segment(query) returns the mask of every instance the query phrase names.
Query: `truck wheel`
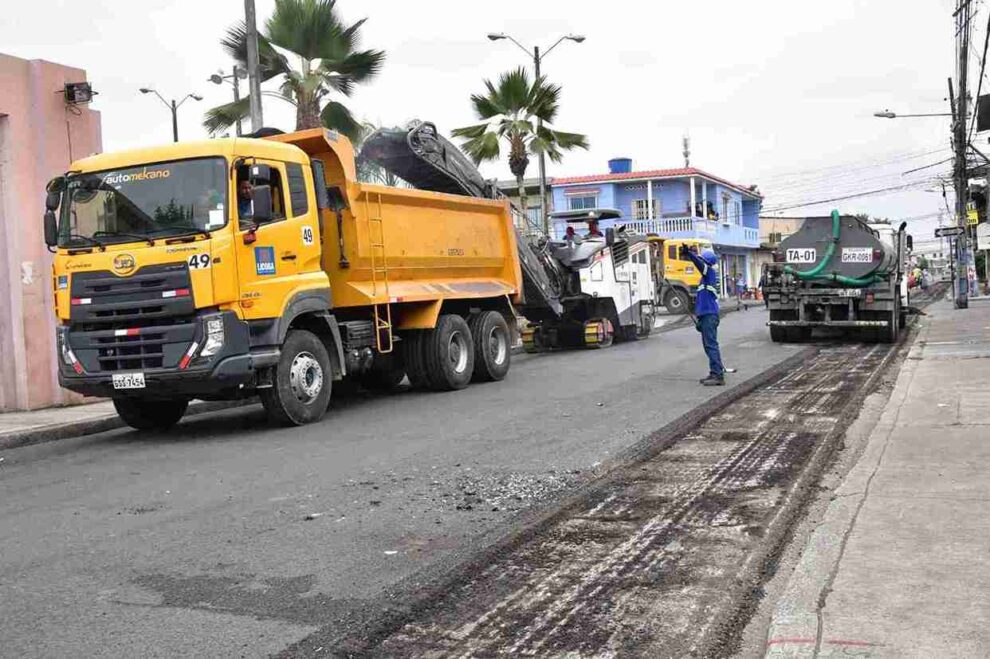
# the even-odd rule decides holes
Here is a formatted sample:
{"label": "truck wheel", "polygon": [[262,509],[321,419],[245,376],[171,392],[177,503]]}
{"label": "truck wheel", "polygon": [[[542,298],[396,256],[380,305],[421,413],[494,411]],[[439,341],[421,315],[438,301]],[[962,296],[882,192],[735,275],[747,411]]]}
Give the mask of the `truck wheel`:
{"label": "truck wheel", "polygon": [[[777,343],[785,343],[790,341],[790,335],[789,328],[784,326],[770,325],[770,334],[772,342]],[[774,309],[769,311],[770,321],[785,320],[785,311]]]}
{"label": "truck wheel", "polygon": [[888,323],[888,326],[878,328],[878,340],[882,343],[895,343],[898,336],[898,327],[897,323],[899,315],[896,308],[888,312],[881,314]]}
{"label": "truck wheel", "polygon": [[167,430],[176,424],[183,416],[188,406],[188,401],[183,399],[167,400],[150,400],[127,398],[113,398],[113,404],[118,414],[123,421],[131,427],[140,430]]}
{"label": "truck wheel", "polygon": [[332,383],[332,374],[329,356],[322,341],[307,330],[290,330],[282,347],[281,354],[272,379],[272,387],[259,390],[259,396],[271,421],[284,426],[302,425],[318,421],[326,412],[330,399]]}
{"label": "truck wheel", "polygon": [[690,310],[691,302],[690,298],[683,290],[677,289],[672,289],[665,295],[664,304],[670,314],[682,314],[686,313]]}
{"label": "truck wheel", "polygon": [[465,388],[470,383],[474,368],[474,345],[470,328],[462,317],[452,314],[444,314],[439,317],[436,327],[424,333],[422,355],[431,388],[438,391],[447,391]]}
{"label": "truck wheel", "polygon": [[402,335],[403,341],[399,344],[402,346],[403,360],[412,388],[417,389],[429,389],[429,379],[423,357],[423,346],[424,338],[427,332],[422,330],[413,330]]}
{"label": "truck wheel", "polygon": [[474,346],[474,367],[472,380],[477,382],[484,381],[499,381],[505,377],[510,367],[511,344],[509,327],[501,313],[494,311],[484,311],[473,316],[469,324]]}

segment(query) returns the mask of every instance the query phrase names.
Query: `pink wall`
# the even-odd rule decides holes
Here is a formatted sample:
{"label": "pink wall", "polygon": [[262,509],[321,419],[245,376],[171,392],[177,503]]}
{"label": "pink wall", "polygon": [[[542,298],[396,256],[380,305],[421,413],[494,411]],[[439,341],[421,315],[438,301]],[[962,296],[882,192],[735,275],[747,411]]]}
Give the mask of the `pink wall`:
{"label": "pink wall", "polygon": [[85,71],[40,60],[25,60],[0,54],[0,410],[27,409],[77,402],[82,398],[60,388],[57,383],[52,296],[51,256],[44,245],[42,219],[44,211],[45,184],[54,176],[64,173],[71,161],[102,151],[100,114],[83,106],[68,109],[61,93],[64,83],[86,81]]}

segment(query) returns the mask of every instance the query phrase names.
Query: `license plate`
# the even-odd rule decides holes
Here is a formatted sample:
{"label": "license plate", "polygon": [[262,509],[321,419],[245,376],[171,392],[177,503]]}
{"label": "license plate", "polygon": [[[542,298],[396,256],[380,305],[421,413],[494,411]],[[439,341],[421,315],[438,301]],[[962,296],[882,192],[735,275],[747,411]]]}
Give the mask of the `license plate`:
{"label": "license plate", "polygon": [[788,263],[801,264],[808,264],[816,262],[816,256],[817,258],[816,249],[810,248],[792,249],[786,249],[786,260]]}
{"label": "license plate", "polygon": [[873,260],[873,249],[869,247],[843,247],[841,255],[841,262],[846,263],[871,263]]}
{"label": "license plate", "polygon": [[113,374],[112,379],[113,389],[141,389],[146,387],[144,374],[140,372],[134,373]]}
{"label": "license plate", "polygon": [[847,297],[851,298],[856,297],[861,297],[862,293],[861,289],[842,289],[838,290],[838,297]]}

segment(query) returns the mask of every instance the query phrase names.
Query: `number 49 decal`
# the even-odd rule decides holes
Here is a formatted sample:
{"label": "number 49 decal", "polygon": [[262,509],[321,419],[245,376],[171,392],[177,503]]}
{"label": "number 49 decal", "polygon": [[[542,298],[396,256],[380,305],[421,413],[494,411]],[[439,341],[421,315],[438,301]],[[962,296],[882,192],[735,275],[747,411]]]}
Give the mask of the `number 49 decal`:
{"label": "number 49 decal", "polygon": [[302,241],[305,246],[310,246],[314,244],[314,232],[312,226],[303,226],[301,230],[302,232]]}
{"label": "number 49 decal", "polygon": [[187,261],[190,269],[207,269],[211,267],[211,256],[207,253],[202,253],[198,254],[192,254]]}

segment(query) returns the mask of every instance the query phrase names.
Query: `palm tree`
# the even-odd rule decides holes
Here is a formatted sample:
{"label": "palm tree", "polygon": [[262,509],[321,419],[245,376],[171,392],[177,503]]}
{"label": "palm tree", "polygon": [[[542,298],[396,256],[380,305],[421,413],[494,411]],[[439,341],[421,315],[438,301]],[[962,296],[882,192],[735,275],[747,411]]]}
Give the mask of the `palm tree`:
{"label": "palm tree", "polygon": [[[274,12],[258,35],[259,73],[262,82],[274,79],[281,81],[278,92],[264,90],[263,95],[277,97],[296,106],[296,130],[325,126],[352,137],[360,130],[360,125],[343,104],[329,98],[334,92],[350,97],[356,84],[366,82],[378,73],[386,57],[381,50],[356,50],[362,20],[348,26],[341,21],[336,9],[336,0],[276,0]],[[204,127],[212,134],[225,130],[238,120],[249,116],[250,100],[246,96],[239,101],[215,107],[205,114]],[[247,31],[243,21],[229,28],[221,45],[244,69],[247,65]]]}
{"label": "palm tree", "polygon": [[[461,149],[478,164],[484,161],[497,160],[500,155],[500,141],[504,139],[509,145],[509,167],[517,182],[521,205],[526,213],[527,201],[523,180],[529,161],[529,155],[543,153],[554,162],[562,161],[562,151],[577,148],[589,149],[587,136],[556,130],[550,127],[557,115],[561,86],[548,83],[542,75],[531,82],[525,69],[521,67],[500,75],[497,86],[485,79],[486,94],[472,94],[471,99],[476,115],[483,123],[452,130],[452,136],[465,138]],[[548,219],[544,217],[544,232],[549,228]]]}

